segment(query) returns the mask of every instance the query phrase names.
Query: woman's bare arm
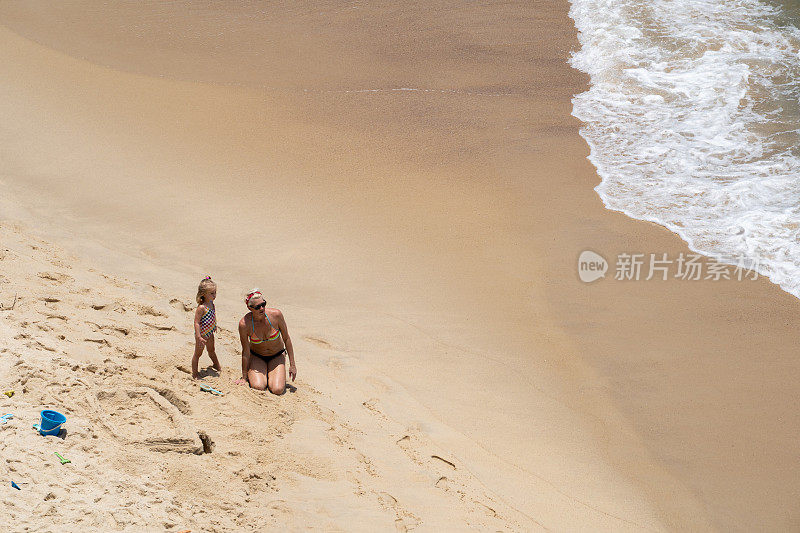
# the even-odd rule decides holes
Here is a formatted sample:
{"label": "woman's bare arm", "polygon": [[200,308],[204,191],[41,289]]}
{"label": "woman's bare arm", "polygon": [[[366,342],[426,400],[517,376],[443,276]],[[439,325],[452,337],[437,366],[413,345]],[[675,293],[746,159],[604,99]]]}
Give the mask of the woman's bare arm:
{"label": "woman's bare arm", "polygon": [[288,328],[283,314],[280,310],[276,310],[276,321],[284,342],[289,360],[289,372],[290,378],[294,381],[297,372],[296,369],[292,341],[288,332]]}
{"label": "woman's bare arm", "polygon": [[242,378],[247,382],[251,355],[250,353],[249,338],[247,334],[247,328],[244,319],[239,324],[239,333],[242,346]]}

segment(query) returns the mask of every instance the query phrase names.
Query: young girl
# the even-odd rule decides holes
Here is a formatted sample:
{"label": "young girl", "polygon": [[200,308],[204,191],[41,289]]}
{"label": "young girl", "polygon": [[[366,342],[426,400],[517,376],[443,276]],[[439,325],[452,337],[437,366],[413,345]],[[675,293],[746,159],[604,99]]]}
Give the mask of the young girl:
{"label": "young girl", "polygon": [[212,281],[210,276],[206,276],[199,284],[196,299],[198,306],[195,313],[194,322],[194,329],[196,345],[192,361],[192,375],[193,379],[199,379],[198,362],[205,346],[216,370],[221,372],[221,367],[215,352],[214,333],[216,329],[215,308],[213,302],[216,296],[216,284]]}

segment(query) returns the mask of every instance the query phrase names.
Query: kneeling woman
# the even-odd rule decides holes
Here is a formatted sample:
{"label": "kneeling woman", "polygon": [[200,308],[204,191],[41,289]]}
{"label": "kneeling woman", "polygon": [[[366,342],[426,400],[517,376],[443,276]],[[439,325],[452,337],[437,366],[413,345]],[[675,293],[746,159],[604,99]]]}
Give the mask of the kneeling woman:
{"label": "kneeling woman", "polygon": [[289,359],[289,375],[293,382],[296,376],[296,370],[292,345],[283,315],[280,310],[266,307],[266,302],[259,289],[254,289],[245,298],[246,305],[250,310],[239,323],[239,331],[242,347],[242,377],[235,382],[240,384],[249,383],[251,387],[260,390],[269,389],[273,394],[284,394],[286,379],[285,354]]}

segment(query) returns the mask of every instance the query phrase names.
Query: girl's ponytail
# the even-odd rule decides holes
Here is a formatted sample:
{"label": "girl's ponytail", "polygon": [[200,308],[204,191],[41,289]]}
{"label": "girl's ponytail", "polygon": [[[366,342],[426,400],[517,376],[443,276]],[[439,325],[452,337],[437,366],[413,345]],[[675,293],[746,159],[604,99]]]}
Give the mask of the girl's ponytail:
{"label": "girl's ponytail", "polygon": [[196,298],[198,305],[202,305],[205,301],[205,293],[210,289],[216,287],[216,284],[212,281],[210,276],[206,276],[200,283],[198,287]]}

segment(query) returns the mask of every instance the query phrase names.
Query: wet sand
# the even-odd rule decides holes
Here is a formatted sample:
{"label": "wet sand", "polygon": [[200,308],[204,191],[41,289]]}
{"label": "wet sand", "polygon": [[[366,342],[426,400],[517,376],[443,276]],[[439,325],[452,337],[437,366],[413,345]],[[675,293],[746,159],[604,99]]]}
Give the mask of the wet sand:
{"label": "wet sand", "polygon": [[[466,3],[337,5],[259,11],[247,3],[227,14],[176,3],[107,8],[96,2],[61,2],[55,17],[43,5],[5,4],[0,8],[0,57],[3,61],[0,138],[6,218],[18,218],[112,272],[188,292],[207,271],[220,282],[220,303],[231,318],[245,311],[238,296],[258,284],[304,336],[338,348],[332,353],[297,354],[301,374],[305,357],[337,369],[338,382],[308,382],[334,396],[348,394],[347,385],[362,368],[385,384],[372,391],[383,412],[446,448],[493,494],[533,523],[551,529],[782,529],[794,524],[798,416],[790,410],[798,369],[789,352],[796,300],[766,282],[579,282],[576,270],[577,255],[588,247],[611,259],[621,250],[676,255],[686,247],[668,231],[605,210],[592,189],[597,181],[569,101],[587,82],[565,62],[577,44],[566,1],[530,5]],[[236,368],[236,352],[222,354],[223,365]]]}

